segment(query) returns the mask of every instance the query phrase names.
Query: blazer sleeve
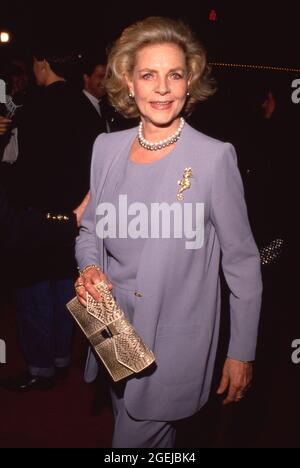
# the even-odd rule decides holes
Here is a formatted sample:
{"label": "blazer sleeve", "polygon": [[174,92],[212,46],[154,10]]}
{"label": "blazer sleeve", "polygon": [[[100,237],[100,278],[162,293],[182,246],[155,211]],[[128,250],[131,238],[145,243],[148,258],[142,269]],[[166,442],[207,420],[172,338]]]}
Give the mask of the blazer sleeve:
{"label": "blazer sleeve", "polygon": [[221,247],[222,255],[222,265],[224,273],[230,292],[231,335],[228,353],[228,357],[243,361],[251,361],[255,359],[258,329],[261,305],[262,285],[260,259],[259,253],[253,237],[249,223],[247,210],[245,202],[243,185],[237,165],[237,157],[233,146],[227,143],[223,147],[222,153],[217,159],[212,182],[212,194],[211,215]]}
{"label": "blazer sleeve", "polygon": [[68,243],[73,243],[78,232],[76,216],[72,213],[66,213],[69,220],[61,221],[48,220],[46,214],[38,211],[31,208],[18,211],[9,205],[7,198],[3,189],[0,186],[0,233],[1,249],[13,249],[17,248],[27,250],[32,250],[43,246],[47,246],[55,244],[59,242]]}
{"label": "blazer sleeve", "polygon": [[102,268],[102,263],[100,260],[100,254],[98,246],[96,231],[96,220],[97,198],[97,189],[99,185],[98,181],[99,167],[99,147],[105,134],[102,134],[97,138],[93,148],[93,151],[91,167],[90,192],[90,200],[82,218],[80,233],[76,241],[76,258],[78,266],[80,270],[84,269],[87,265],[96,265],[100,268]]}

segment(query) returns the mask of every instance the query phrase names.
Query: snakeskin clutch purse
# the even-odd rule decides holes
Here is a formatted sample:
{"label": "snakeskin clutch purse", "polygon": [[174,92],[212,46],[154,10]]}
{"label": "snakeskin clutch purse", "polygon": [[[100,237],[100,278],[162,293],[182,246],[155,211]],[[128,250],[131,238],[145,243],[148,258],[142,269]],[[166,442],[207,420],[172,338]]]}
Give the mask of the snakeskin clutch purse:
{"label": "snakeskin clutch purse", "polygon": [[100,282],[96,287],[102,297],[102,301],[97,303],[87,292],[87,308],[83,307],[76,297],[66,305],[73,317],[88,339],[93,348],[115,382],[123,379],[133,374],[139,373],[151,365],[155,361],[155,357],[152,351],[146,346],[138,335],[133,326],[129,322],[123,311],[116,302],[110,290],[104,282]]}

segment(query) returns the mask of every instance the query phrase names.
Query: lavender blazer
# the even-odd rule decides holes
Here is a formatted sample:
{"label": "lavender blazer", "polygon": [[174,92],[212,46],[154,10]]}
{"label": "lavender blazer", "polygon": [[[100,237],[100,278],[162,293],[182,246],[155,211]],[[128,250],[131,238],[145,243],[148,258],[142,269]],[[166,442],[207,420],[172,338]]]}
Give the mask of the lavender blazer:
{"label": "lavender blazer", "polygon": [[[157,202],[175,203],[178,187],[177,182],[181,179],[185,168],[191,166],[193,173],[191,189],[184,191],[184,201],[191,203],[204,202],[205,231],[203,246],[196,250],[185,248],[186,239],[147,239],[141,256],[137,277],[137,289],[142,295],[137,299],[133,323],[134,327],[156,355],[157,368],[151,375],[132,379],[127,382],[124,397],[127,410],[135,419],[169,421],[188,417],[197,412],[206,402],[209,395],[218,341],[220,314],[220,289],[219,272],[221,263],[230,290],[231,334],[228,356],[243,361],[253,360],[255,356],[261,301],[262,286],[259,255],[249,224],[240,174],[237,167],[237,158],[232,145],[215,140],[195,130],[186,124],[171,156],[168,170],[154,189]],[[107,271],[107,255],[103,241],[96,236],[96,208],[100,202],[104,202],[110,192],[123,178],[131,145],[137,133],[137,128],[121,132],[101,135],[95,141],[91,173],[91,199],[82,221],[82,230],[77,240],[76,254],[79,267],[83,268],[89,264],[98,264],[103,271]],[[89,353],[85,374],[86,381],[91,382],[97,375],[97,364],[93,354]]]}

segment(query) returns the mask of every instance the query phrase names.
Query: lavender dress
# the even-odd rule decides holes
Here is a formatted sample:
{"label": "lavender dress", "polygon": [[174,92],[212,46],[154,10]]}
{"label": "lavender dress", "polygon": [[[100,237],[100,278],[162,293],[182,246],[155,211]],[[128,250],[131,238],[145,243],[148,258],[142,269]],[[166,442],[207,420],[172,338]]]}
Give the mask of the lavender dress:
{"label": "lavender dress", "polygon": [[[144,247],[147,236],[151,237],[150,226],[150,221],[147,232],[143,231],[139,237],[130,237],[130,233],[126,238],[118,238],[120,223],[127,223],[130,232],[130,223],[137,217],[137,212],[133,215],[128,215],[125,220],[123,212],[120,219],[119,200],[119,196],[127,196],[127,203],[128,209],[135,203],[143,203],[150,214],[150,206],[155,200],[155,192],[158,182],[162,177],[165,172],[172,157],[172,152],[165,157],[155,162],[148,164],[141,164],[135,163],[128,159],[125,176],[120,185],[116,187],[111,199],[104,202],[113,204],[116,208],[116,226],[117,238],[107,238],[104,243],[108,253],[108,277],[114,287],[113,292],[115,298],[120,305],[132,323],[136,299],[135,293],[137,289],[136,280],[141,254]],[[139,230],[139,226],[136,226],[135,233]]]}

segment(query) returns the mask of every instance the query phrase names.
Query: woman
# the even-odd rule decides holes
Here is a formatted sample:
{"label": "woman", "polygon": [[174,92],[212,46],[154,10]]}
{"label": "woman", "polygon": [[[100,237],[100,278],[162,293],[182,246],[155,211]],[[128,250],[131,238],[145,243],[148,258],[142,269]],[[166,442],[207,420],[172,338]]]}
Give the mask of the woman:
{"label": "woman", "polygon": [[[173,421],[188,417],[197,412],[208,400],[218,339],[220,304],[219,264],[221,250],[223,268],[231,293],[231,340],[219,390],[219,394],[227,393],[224,403],[239,401],[244,395],[251,382],[261,298],[261,283],[259,255],[249,226],[241,181],[233,147],[208,137],[188,126],[181,117],[184,113],[189,114],[196,103],[208,97],[213,92],[207,69],[205,52],[186,25],[167,18],[150,17],[127,28],[110,52],[106,88],[113,105],[127,117],[141,116],[140,128],[109,135],[101,135],[95,143],[92,167],[91,200],[83,218],[82,230],[77,242],[77,258],[81,273],[76,285],[78,298],[84,305],[87,291],[97,300],[102,300],[94,287],[101,279],[107,281],[113,289],[115,297],[143,339],[155,353],[157,366],[142,377],[133,378],[120,388],[112,388],[115,423],[113,447],[173,447],[175,436]],[[86,380],[91,382],[97,373],[96,361],[91,354],[87,363]]]}

